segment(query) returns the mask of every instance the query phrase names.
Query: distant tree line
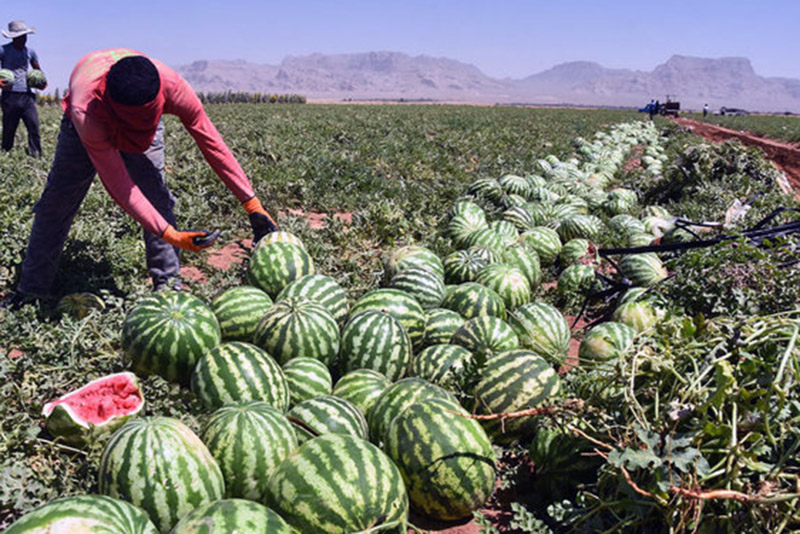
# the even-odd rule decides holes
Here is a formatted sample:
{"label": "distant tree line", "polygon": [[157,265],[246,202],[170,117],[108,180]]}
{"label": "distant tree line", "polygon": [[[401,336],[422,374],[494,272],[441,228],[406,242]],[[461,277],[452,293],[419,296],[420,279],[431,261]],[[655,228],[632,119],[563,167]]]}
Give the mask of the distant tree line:
{"label": "distant tree line", "polygon": [[[203,104],[253,103],[258,104],[305,104],[307,100],[304,95],[290,94],[237,92],[227,91],[225,92],[198,92],[198,96]],[[60,105],[62,98],[59,88],[55,88],[54,93],[39,93],[37,96],[37,103],[44,106],[55,105]]]}

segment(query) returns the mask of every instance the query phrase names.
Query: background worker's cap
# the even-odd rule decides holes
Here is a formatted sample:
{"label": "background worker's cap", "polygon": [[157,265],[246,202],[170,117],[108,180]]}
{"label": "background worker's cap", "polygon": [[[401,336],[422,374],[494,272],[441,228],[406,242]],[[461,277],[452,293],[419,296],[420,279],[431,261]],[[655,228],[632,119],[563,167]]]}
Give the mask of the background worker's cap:
{"label": "background worker's cap", "polygon": [[22,21],[13,21],[8,23],[8,30],[3,30],[2,33],[3,36],[9,39],[14,39],[23,35],[31,33],[35,33],[35,29],[33,27],[29,27]]}

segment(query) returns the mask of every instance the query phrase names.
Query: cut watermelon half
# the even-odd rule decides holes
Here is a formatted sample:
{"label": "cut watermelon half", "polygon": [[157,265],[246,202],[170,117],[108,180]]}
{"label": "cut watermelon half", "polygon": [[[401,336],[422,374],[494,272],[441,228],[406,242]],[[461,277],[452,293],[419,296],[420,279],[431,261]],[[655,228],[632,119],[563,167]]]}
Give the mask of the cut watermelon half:
{"label": "cut watermelon half", "polygon": [[46,427],[53,436],[62,438],[65,443],[77,446],[84,446],[100,434],[114,430],[129,418],[139,413],[144,405],[144,399],[136,375],[130,372],[121,372],[97,379],[75,391],[67,394],[45,405],[42,413],[46,420]]}

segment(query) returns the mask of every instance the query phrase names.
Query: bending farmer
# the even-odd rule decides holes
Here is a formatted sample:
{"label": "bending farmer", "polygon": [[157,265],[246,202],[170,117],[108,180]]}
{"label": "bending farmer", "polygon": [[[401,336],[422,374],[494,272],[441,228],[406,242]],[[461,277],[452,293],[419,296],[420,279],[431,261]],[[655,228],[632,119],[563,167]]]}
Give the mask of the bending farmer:
{"label": "bending farmer", "polygon": [[180,119],[217,175],[242,204],[248,215],[256,242],[268,233],[277,230],[276,224],[257,199],[248,178],[206,114],[199,99],[188,83],[173,70],[162,63],[129,49],[115,49],[90,53],[79,61],[71,76],[53,164],[41,197],[34,207],[35,216],[16,296],[17,300],[28,295],[46,295],[51,291],[61,253],[73,219],[92,182],[96,171],[111,198],[144,227],[147,265],[155,290],[164,288],[171,279],[179,283],[179,249],[198,251],[210,245],[214,238],[205,232],[177,230],[173,209],[175,202],[164,181],[164,154],[162,114],[174,114]]}

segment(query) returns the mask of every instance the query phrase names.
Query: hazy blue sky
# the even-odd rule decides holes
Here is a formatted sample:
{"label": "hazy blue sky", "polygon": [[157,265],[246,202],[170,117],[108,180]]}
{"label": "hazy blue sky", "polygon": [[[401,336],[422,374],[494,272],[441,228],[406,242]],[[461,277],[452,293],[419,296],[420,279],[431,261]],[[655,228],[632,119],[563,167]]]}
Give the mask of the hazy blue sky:
{"label": "hazy blue sky", "polygon": [[210,2],[177,0],[79,0],[63,1],[33,0],[3,0],[0,6],[0,24],[4,29],[10,20],[21,19],[38,30],[28,41],[37,52],[52,87],[65,87],[72,67],[83,54],[93,50],[122,46],[135,48],[174,66],[200,59],[243,59],[258,63],[278,64],[285,56],[313,53],[347,53],[386,50],[446,57],[473,64],[490,76],[521,78],[566,61],[591,60],[606,66],[650,70],[674,54],[708,57],[743,56],[750,58],[758,75],[800,78],[800,45],[796,37],[800,14],[800,0],[705,0],[665,2],[537,0],[406,0],[402,2],[362,1],[285,0],[280,2],[249,0],[226,0]]}

